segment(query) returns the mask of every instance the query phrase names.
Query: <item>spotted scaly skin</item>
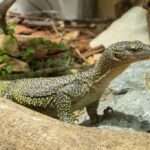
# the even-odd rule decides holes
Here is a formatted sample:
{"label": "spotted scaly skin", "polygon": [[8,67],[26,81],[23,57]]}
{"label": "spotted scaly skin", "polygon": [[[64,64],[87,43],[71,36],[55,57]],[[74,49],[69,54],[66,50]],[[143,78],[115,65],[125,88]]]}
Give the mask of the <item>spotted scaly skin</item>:
{"label": "spotted scaly skin", "polygon": [[143,43],[139,41],[134,41],[130,42],[126,41],[124,42],[120,42],[113,44],[107,48],[105,50],[100,58],[93,68],[91,68],[83,72],[72,75],[68,75],[64,76],[49,78],[40,78],[22,79],[10,81],[0,81],[0,92],[1,96],[6,96],[14,101],[18,103],[35,109],[39,109],[49,111],[53,110],[59,119],[66,122],[73,123],[74,119],[72,112],[75,110],[80,109],[86,107],[92,123],[96,123],[98,121],[97,108],[99,99],[102,95],[104,91],[112,80],[126,69],[131,63],[142,60],[150,59],[150,46]]}

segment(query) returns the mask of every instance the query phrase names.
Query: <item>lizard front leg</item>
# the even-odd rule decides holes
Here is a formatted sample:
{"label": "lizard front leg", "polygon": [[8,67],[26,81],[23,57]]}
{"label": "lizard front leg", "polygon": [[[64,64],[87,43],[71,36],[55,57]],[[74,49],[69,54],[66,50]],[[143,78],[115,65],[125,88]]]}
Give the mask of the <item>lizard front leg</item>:
{"label": "lizard front leg", "polygon": [[92,126],[93,125],[99,122],[99,117],[97,113],[97,109],[99,102],[100,101],[96,101],[92,103],[86,107],[88,115],[89,115],[91,122]]}
{"label": "lizard front leg", "polygon": [[74,120],[73,114],[71,110],[71,99],[66,95],[62,93],[63,94],[58,94],[55,100],[55,104],[54,105],[56,109],[57,115],[59,119],[65,122],[72,123],[74,123],[75,119]]}

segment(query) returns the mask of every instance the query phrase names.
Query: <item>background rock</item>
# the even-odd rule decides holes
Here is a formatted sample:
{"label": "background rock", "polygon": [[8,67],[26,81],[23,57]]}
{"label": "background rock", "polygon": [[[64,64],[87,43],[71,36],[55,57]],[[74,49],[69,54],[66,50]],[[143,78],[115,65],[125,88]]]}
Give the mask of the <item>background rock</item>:
{"label": "background rock", "polygon": [[124,41],[126,40],[128,41],[139,40],[145,43],[150,43],[148,31],[148,27],[146,17],[146,10],[140,7],[135,7],[131,9],[126,13],[119,19],[115,21],[112,25],[97,37],[93,40],[91,41],[90,46],[93,48],[97,47],[103,44],[106,47],[113,43],[120,41]]}

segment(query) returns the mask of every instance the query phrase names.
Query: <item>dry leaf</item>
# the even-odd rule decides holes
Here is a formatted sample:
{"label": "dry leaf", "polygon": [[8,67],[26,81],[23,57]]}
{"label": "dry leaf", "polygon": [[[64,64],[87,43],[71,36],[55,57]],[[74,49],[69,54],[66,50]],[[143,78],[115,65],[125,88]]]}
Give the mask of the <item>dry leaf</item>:
{"label": "dry leaf", "polygon": [[68,33],[67,32],[63,38],[65,41],[72,41],[77,40],[78,36],[79,38],[80,33],[77,29],[76,31],[72,31]]}

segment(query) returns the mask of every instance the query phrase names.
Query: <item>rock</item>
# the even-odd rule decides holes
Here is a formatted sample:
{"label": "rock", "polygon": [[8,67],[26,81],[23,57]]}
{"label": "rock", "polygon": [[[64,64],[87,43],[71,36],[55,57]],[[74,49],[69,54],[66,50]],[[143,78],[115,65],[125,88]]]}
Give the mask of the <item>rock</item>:
{"label": "rock", "polygon": [[142,61],[140,62],[140,61],[138,62],[133,64],[129,66],[129,68],[127,69],[118,77],[112,82],[109,88],[114,89],[116,92],[116,90],[120,90],[129,88],[132,89],[141,90],[145,89],[144,80],[145,73],[150,72],[150,61]]}
{"label": "rock", "polygon": [[105,119],[100,123],[100,127],[105,125],[110,127],[111,126],[130,128],[137,130],[139,130],[150,131],[150,92],[145,88],[144,81],[144,75],[145,73],[150,71],[149,69],[150,67],[150,61],[144,61],[132,65],[122,74],[117,78],[113,81],[107,90],[106,94],[101,98],[100,103],[98,110],[100,114],[103,114],[104,109],[109,106],[112,107],[115,112],[115,113],[111,115],[112,116]]}
{"label": "rock", "polygon": [[146,17],[146,10],[140,7],[135,7],[131,9],[126,13],[119,19],[115,21],[112,25],[97,37],[93,40],[91,41],[90,46],[93,48],[103,45],[107,47],[111,44],[116,42],[128,40],[127,41],[139,40],[145,43],[150,43],[148,31],[148,27]]}
{"label": "rock", "polygon": [[150,135],[145,133],[136,132],[128,130],[123,130],[101,129],[81,127],[76,125],[72,125],[65,123],[59,121],[30,110],[20,105],[14,103],[9,100],[4,99],[0,99],[0,121],[1,119],[0,128],[0,149],[3,150],[70,150],[68,149],[75,150],[121,150],[119,149],[126,150],[150,150]]}
{"label": "rock", "polygon": [[114,126],[124,128],[131,128],[135,130],[142,131],[146,131],[146,132],[150,131],[150,94],[143,90],[144,91],[138,91],[134,90],[136,91],[131,91],[126,94],[122,96],[114,96],[111,103],[110,101],[101,102],[100,105],[99,110],[104,110],[107,106],[112,107],[115,112],[109,117],[109,116],[104,119],[100,124],[100,126],[101,128],[101,125],[105,126]]}

